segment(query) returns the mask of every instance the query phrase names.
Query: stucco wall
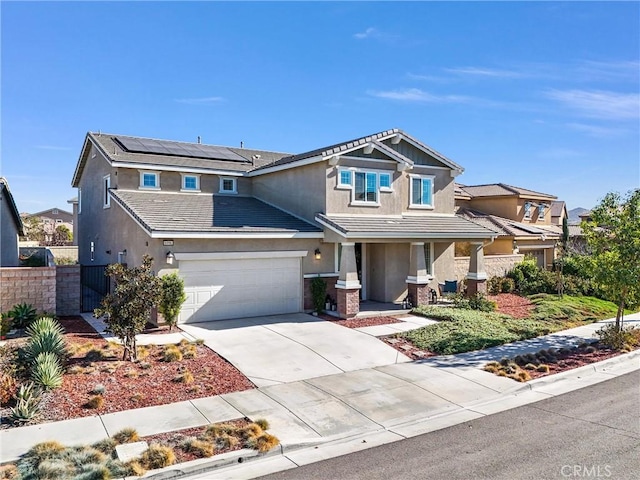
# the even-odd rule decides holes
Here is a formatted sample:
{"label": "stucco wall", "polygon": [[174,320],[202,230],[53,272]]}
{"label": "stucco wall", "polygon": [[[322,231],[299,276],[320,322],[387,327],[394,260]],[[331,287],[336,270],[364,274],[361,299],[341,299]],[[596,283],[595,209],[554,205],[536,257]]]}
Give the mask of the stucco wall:
{"label": "stucco wall", "polygon": [[13,267],[19,265],[18,248],[18,232],[14,217],[9,205],[9,202],[4,191],[3,185],[0,189],[0,267]]}
{"label": "stucco wall", "polygon": [[431,288],[437,289],[437,285],[447,280],[451,280],[455,278],[456,272],[454,260],[454,242],[438,242],[434,244],[434,275],[433,273],[434,278],[430,284]]}
{"label": "stucco wall", "polygon": [[[488,278],[495,276],[503,276],[517,264],[522,262],[524,255],[520,254],[513,254],[509,255],[485,255],[485,270]],[[470,257],[455,257],[455,277],[458,281],[464,279],[468,272]]]}

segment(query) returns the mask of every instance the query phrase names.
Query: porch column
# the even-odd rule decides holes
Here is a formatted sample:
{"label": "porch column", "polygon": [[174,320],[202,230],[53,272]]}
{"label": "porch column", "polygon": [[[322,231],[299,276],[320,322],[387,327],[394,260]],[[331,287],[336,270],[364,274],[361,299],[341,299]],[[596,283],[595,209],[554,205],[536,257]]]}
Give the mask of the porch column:
{"label": "porch column", "polygon": [[408,294],[415,306],[424,305],[429,304],[429,289],[428,284],[431,279],[427,274],[425,255],[425,242],[412,242],[410,245],[410,259],[409,274],[406,280],[408,290]]}
{"label": "porch column", "polygon": [[336,284],[337,306],[338,315],[342,318],[350,318],[355,316],[359,311],[359,291],[361,287],[358,277],[355,253],[355,243],[351,242],[345,242],[341,244],[341,255],[339,273],[339,278]]}
{"label": "porch column", "polygon": [[483,245],[483,243],[475,243],[471,243],[470,261],[468,273],[466,277],[467,281],[467,296],[475,295],[477,293],[486,293],[487,289],[486,285],[487,275],[485,271]]}

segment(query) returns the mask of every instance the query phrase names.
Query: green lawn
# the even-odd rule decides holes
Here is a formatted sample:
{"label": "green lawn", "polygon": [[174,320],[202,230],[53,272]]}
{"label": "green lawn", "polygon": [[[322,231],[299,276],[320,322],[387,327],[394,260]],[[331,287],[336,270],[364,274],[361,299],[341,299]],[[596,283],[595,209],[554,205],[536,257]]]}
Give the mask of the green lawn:
{"label": "green lawn", "polygon": [[454,308],[446,308],[430,306],[419,307],[413,310],[414,313],[441,321],[439,323],[397,335],[408,340],[421,349],[440,354],[452,354],[482,349],[515,341],[531,338],[593,322],[598,320],[615,317],[617,308],[613,303],[590,297],[566,297],[560,298],[555,295],[540,294],[530,297],[536,308],[528,319],[516,319],[507,315]]}

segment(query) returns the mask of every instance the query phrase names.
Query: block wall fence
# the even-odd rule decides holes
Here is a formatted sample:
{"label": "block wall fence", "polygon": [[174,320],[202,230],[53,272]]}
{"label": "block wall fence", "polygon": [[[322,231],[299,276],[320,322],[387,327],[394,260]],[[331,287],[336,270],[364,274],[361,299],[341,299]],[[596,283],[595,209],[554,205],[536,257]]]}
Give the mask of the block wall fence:
{"label": "block wall fence", "polygon": [[66,265],[53,267],[14,267],[0,268],[0,312],[7,312],[15,305],[23,302],[32,305],[40,313],[44,312],[53,313],[60,316],[75,315],[80,313],[80,265]]}

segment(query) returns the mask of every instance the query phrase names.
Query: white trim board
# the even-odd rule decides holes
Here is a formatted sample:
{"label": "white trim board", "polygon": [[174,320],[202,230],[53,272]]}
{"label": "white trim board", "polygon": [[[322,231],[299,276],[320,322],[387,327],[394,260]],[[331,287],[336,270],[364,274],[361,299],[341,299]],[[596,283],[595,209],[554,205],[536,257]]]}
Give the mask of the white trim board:
{"label": "white trim board", "polygon": [[282,258],[305,257],[309,252],[305,250],[301,251],[286,251],[256,251],[234,252],[210,252],[188,253],[174,253],[176,260],[181,261],[213,260],[232,259],[250,259],[273,258]]}

